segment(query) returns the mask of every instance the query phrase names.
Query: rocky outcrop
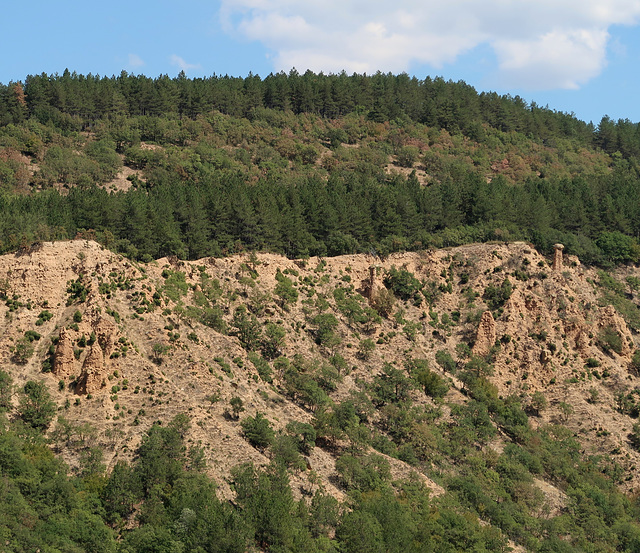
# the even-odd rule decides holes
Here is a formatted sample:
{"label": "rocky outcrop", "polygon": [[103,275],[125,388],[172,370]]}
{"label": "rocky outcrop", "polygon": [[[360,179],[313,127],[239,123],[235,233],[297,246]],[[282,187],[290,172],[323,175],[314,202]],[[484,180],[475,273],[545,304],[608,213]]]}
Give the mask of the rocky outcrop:
{"label": "rocky outcrop", "polygon": [[[300,294],[316,300],[319,310],[327,299],[339,324],[335,332],[344,339],[336,348],[350,373],[333,396],[337,401],[347,397],[355,381],[372,382],[388,362],[402,368],[408,354],[428,361],[435,374],[450,378],[437,361],[440,351],[463,355],[457,345],[475,340],[474,354],[490,359],[494,371],[486,376],[501,397],[519,398],[525,407],[535,392],[542,391],[549,405],[530,418],[531,425],[564,423],[581,436],[590,452],[622,452],[615,457],[634,478],[623,485],[637,490],[640,478],[632,469],[639,464],[640,454],[628,445],[628,433],[635,421],[615,408],[618,391],[626,395],[640,386],[638,374],[629,370],[631,354],[620,356],[615,351],[631,352],[640,345],[640,336],[630,333],[614,309],[599,307],[603,288],[595,285],[599,274],[589,266],[579,268],[577,259],[563,252],[562,265],[551,271],[552,257],[546,258],[525,244],[496,243],[414,253],[395,253],[384,259],[356,255],[323,260],[316,258],[294,261],[271,254],[257,254],[255,298],[273,297],[276,270],[294,269]],[[267,459],[246,442],[236,421],[224,418],[225,407],[233,396],[241,397],[249,415],[261,411],[280,429],[292,421],[311,422],[312,414],[284,394],[275,401],[286,382],[283,369],[274,370],[275,385],[267,396],[251,362],[235,338],[179,316],[168,297],[163,307],[132,317],[156,289],[162,294],[163,270],[174,266],[166,259],[135,268],[125,260],[97,246],[88,249],[76,241],[47,246],[30,256],[0,256],[0,280],[23,303],[29,299],[36,308],[12,310],[0,301],[0,361],[17,383],[38,374],[52,338],[60,336],[51,358],[55,374],[44,377],[57,405],[72,404],[64,415],[78,425],[92,420],[101,436],[116,423],[127,435],[112,434],[113,452],[135,451],[142,430],[160,419],[164,425],[177,410],[188,410],[194,421],[189,439],[202,440],[212,469],[230,499],[234,496],[225,479],[234,464],[248,460],[263,463]],[[227,324],[239,302],[228,299],[238,285],[234,275],[246,273],[247,255],[230,258],[201,260],[178,267],[190,287],[183,305],[195,305],[194,289],[202,294],[214,279],[220,283]],[[302,332],[315,308],[300,301],[285,316],[271,301],[257,317],[261,325],[282,320],[286,338],[279,351],[290,360],[297,354],[310,370],[325,352],[317,347],[312,332]],[[375,323],[351,323],[332,300],[333,290],[354,284],[362,295],[374,296],[383,319]],[[401,266],[426,284],[421,306],[401,301],[383,285],[384,270]],[[43,334],[28,365],[11,363],[10,352],[30,328]],[[329,450],[316,447],[308,457],[312,468],[326,482],[335,475],[335,458]],[[77,299],[68,307],[67,283],[80,277],[69,268],[75,265],[84,253],[83,284],[94,291],[84,303]],[[512,292],[500,311],[488,311],[481,297],[488,286],[499,287],[508,275]],[[638,305],[637,291],[625,285],[626,276],[640,277],[637,266],[620,268],[614,276],[627,291],[626,299]],[[413,428],[416,448],[428,448],[433,437],[426,422]],[[377,345],[365,364],[358,356],[357,339],[370,338]],[[454,379],[446,401],[456,405],[465,402],[462,381]],[[154,345],[171,345],[171,355],[165,355],[161,365],[153,364]],[[83,314],[78,326],[60,331],[75,309]],[[397,327],[401,317],[420,330],[411,336]],[[70,377],[78,377],[74,393],[85,395],[74,405],[69,393]],[[116,410],[108,395],[118,385],[118,402],[127,408]],[[298,472],[296,486],[308,486],[305,471]],[[43,325],[36,322],[43,309],[53,314]],[[109,284],[109,294],[99,292],[102,283]],[[575,415],[567,415],[561,405],[575,409]],[[429,313],[439,314],[431,329]],[[84,346],[84,352],[75,360],[73,353]],[[594,404],[592,388],[601,394]],[[590,431],[595,426],[608,432]]]}
{"label": "rocky outcrop", "polygon": [[97,340],[105,356],[109,357],[113,351],[117,339],[118,329],[114,323],[104,317],[100,317],[93,325],[93,327]]}
{"label": "rocky outcrop", "polygon": [[476,340],[473,349],[473,353],[474,355],[483,357],[488,355],[496,340],[496,324],[491,311],[486,311],[482,314],[477,333]]}
{"label": "rocky outcrop", "polygon": [[60,332],[59,339],[55,350],[52,371],[58,378],[65,378],[74,374],[75,370],[75,361],[73,341],[67,329],[62,328]]}
{"label": "rocky outcrop", "polygon": [[600,308],[598,324],[599,331],[602,332],[606,329],[612,329],[621,338],[621,347],[620,354],[624,356],[630,354],[632,350],[629,343],[633,343],[630,332],[624,320],[618,313],[613,306],[610,305]]}
{"label": "rocky outcrop", "polygon": [[540,364],[545,365],[552,361],[553,356],[551,352],[547,349],[543,349],[540,353]]}
{"label": "rocky outcrop", "polygon": [[81,394],[87,394],[94,393],[100,390],[105,384],[106,371],[105,367],[104,354],[98,342],[92,345],[89,353],[86,357],[84,362],[81,376],[76,387],[76,393]]}
{"label": "rocky outcrop", "polygon": [[382,276],[384,272],[380,265],[373,265],[369,267],[369,276],[361,282],[361,286],[360,290],[363,296],[367,298],[371,302],[378,291],[384,287]]}

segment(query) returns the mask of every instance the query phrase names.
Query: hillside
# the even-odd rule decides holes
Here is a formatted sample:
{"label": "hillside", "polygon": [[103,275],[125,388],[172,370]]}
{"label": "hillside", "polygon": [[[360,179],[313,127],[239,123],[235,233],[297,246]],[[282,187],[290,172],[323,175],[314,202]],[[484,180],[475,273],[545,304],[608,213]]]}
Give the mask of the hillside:
{"label": "hillside", "polygon": [[[623,267],[610,274],[582,265],[576,256],[545,257],[527,243],[495,243],[379,256],[355,255],[291,260],[274,254],[258,253],[186,261],[173,257],[145,263],[131,261],[89,240],[43,243],[0,258],[0,366],[14,381],[9,418],[26,418],[21,391],[29,381],[43,381],[57,408],[39,427],[47,429],[50,445],[79,475],[87,472],[87,453],[99,450],[108,474],[121,461],[132,463],[144,456],[145,436],[159,425],[168,429],[177,415],[186,414],[191,424],[182,426],[185,448],[201,454],[200,464],[217,485],[217,496],[249,510],[235,466],[250,462],[261,468],[277,462],[287,466],[294,499],[309,503],[321,491],[350,507],[341,514],[360,512],[384,486],[367,481],[372,476],[394,483],[396,496],[402,498],[410,481],[430,491],[430,511],[465,513],[468,524],[489,523],[486,531],[474,526],[487,550],[505,550],[506,544],[533,551],[631,551],[635,497],[640,482],[638,417],[640,275],[636,267]],[[319,534],[351,551],[344,518],[335,528]],[[120,514],[119,533],[134,526],[139,507]],[[255,546],[268,549],[275,538],[255,535]],[[299,450],[291,451],[286,435],[303,441]],[[264,416],[276,433],[274,437],[257,424]],[[494,548],[486,532],[497,530]],[[608,519],[615,503],[619,518]],[[384,532],[386,518],[376,515]]]}
{"label": "hillside", "polygon": [[609,553],[639,551],[640,371],[640,126],[606,117],[596,126],[523,100],[475,90],[464,83],[396,75],[298,74],[197,79],[135,76],[100,77],[66,72],[62,75],[37,75],[0,87],[0,279],[0,549],[9,553],[139,553],[268,552],[272,553],[455,552]]}
{"label": "hillside", "polygon": [[291,258],[377,252],[381,255],[491,241],[527,241],[548,255],[557,241],[585,262],[606,265],[640,260],[639,227],[638,125],[604,118],[596,128],[573,117],[515,99],[477,91],[467,85],[435,79],[410,79],[405,75],[271,75],[266,78],[152,79],[125,74],[107,79],[66,73],[62,75],[38,75],[0,88],[0,253],[10,252],[43,241],[88,237],[132,259],[146,261],[172,255],[188,260],[253,251],[270,251]]}

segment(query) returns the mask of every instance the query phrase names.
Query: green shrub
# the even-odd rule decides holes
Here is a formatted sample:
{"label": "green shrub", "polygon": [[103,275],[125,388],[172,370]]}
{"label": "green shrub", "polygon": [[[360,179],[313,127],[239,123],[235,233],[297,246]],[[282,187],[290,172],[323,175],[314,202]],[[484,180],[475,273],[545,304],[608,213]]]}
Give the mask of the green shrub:
{"label": "green shrub", "polygon": [[411,300],[416,305],[421,304],[421,297],[420,293],[422,289],[423,285],[412,273],[405,269],[398,270],[393,265],[385,276],[383,281],[386,287],[391,290],[396,296],[405,301]]}
{"label": "green shrub", "polygon": [[380,489],[391,479],[390,467],[389,462],[383,457],[376,454],[372,454],[365,457],[355,457],[346,453],[336,461],[335,465],[343,486],[349,490],[354,489],[364,492],[372,492]]}
{"label": "green shrub", "polygon": [[357,354],[356,354],[360,359],[365,360],[369,359],[376,346],[373,340],[369,338],[360,341]]}
{"label": "green shrub", "polygon": [[443,398],[449,390],[449,385],[447,381],[436,373],[429,369],[429,365],[427,359],[413,359],[407,362],[406,366],[411,376],[415,381],[423,390],[426,395],[435,399]]}
{"label": "green shrub", "polygon": [[12,407],[11,398],[13,390],[13,380],[9,374],[3,370],[0,369],[0,412],[7,411]]}
{"label": "green shrub", "polygon": [[420,150],[415,146],[404,146],[398,151],[397,158],[398,163],[401,167],[410,168],[419,160]]}
{"label": "green shrub", "polygon": [[43,310],[39,315],[37,319],[35,325],[40,326],[51,319],[53,316],[53,314],[47,310]]}
{"label": "green shrub", "polygon": [[255,417],[246,417],[241,423],[244,435],[251,445],[261,450],[265,449],[273,442],[274,436],[274,432],[269,421],[264,416],[262,413],[257,413]]}
{"label": "green shrub", "polygon": [[282,326],[272,322],[268,322],[265,326],[264,336],[262,340],[261,349],[263,355],[267,360],[272,360],[279,356],[281,349],[285,346],[286,331]]}
{"label": "green shrub", "polygon": [[640,451],[640,423],[634,423],[632,427],[632,432],[628,436],[629,441],[632,446],[636,451]]}
{"label": "green shrub", "polygon": [[36,429],[43,430],[47,428],[55,416],[56,407],[44,382],[28,381],[24,386],[20,400],[19,411],[21,418],[28,424]]}
{"label": "green shrub", "polygon": [[160,343],[155,343],[152,347],[153,357],[157,363],[161,363],[163,358],[168,352],[171,349],[168,345]]}
{"label": "green shrub", "polygon": [[286,430],[290,435],[296,438],[298,450],[305,455],[309,455],[313,447],[315,447],[316,437],[316,432],[313,426],[307,423],[303,423],[298,421],[293,421],[287,424]]}
{"label": "green shrub", "polygon": [[510,297],[513,289],[511,282],[506,277],[499,288],[491,284],[486,287],[484,292],[483,297],[489,308],[493,311],[498,309],[503,306]]}
{"label": "green shrub", "polygon": [[217,305],[212,307],[204,307],[200,313],[200,322],[222,334],[227,333],[227,325],[223,317],[223,312]]}
{"label": "green shrub", "polygon": [[27,363],[32,356],[34,352],[34,348],[29,339],[24,338],[19,341],[16,344],[13,351],[13,360],[18,364],[23,365]]}
{"label": "green shrub", "polygon": [[70,295],[67,301],[68,306],[76,301],[83,302],[87,300],[88,290],[82,281],[82,277],[80,277],[75,281],[69,282],[66,291]]}
{"label": "green shrub", "polygon": [[633,354],[631,362],[630,367],[636,374],[640,373],[640,349],[636,349]]}
{"label": "green shrub", "polygon": [[548,401],[542,392],[537,391],[532,394],[531,399],[531,406],[535,411],[539,415],[541,411],[548,407]]}
{"label": "green shrub", "polygon": [[165,279],[165,285],[159,290],[163,293],[173,302],[177,302],[180,298],[186,294],[189,288],[188,284],[186,282],[186,276],[184,272],[176,271],[164,270],[162,275]]}
{"label": "green shrub", "polygon": [[306,463],[300,454],[296,438],[288,434],[280,434],[275,437],[271,448],[276,462],[282,464],[288,468],[299,471],[306,469]]}
{"label": "green shrub", "polygon": [[278,268],[276,275],[277,284],[274,291],[274,293],[280,298],[279,303],[281,307],[288,310],[290,305],[296,303],[299,295],[298,290],[294,288],[292,280],[282,274]]}
{"label": "green shrub", "polygon": [[601,296],[599,300],[600,305],[612,305],[616,310],[625,320],[628,326],[636,331],[640,329],[640,312],[637,308],[636,303],[627,297],[625,285],[604,271],[598,271],[598,284],[601,289]]}
{"label": "green shrub", "polygon": [[640,247],[637,240],[618,231],[609,232],[605,231],[600,234],[596,241],[597,246],[601,249],[605,258],[614,263],[618,263],[637,262],[640,258]]}
{"label": "green shrub", "polygon": [[247,350],[252,351],[258,349],[261,343],[262,333],[260,324],[254,314],[249,315],[245,306],[241,304],[235,311],[232,323],[234,329],[233,334],[238,337],[243,347]]}
{"label": "green shrub", "polygon": [[622,355],[622,338],[618,332],[611,326],[607,326],[602,329],[598,335],[597,340],[597,344],[603,351],[608,352],[613,351],[619,355]]}
{"label": "green shrub", "polygon": [[448,351],[444,350],[438,350],[435,357],[438,364],[446,372],[455,373],[457,366],[456,362]]}
{"label": "green shrub", "polygon": [[236,420],[239,418],[239,414],[245,410],[243,402],[241,398],[237,396],[233,396],[230,400],[230,404],[233,412],[233,416]]}
{"label": "green shrub", "polygon": [[24,337],[27,341],[31,342],[39,340],[42,336],[34,330],[30,330],[25,332]]}
{"label": "green shrub", "polygon": [[272,382],[272,371],[271,367],[267,361],[260,355],[256,353],[251,352],[248,357],[251,362],[257,370],[258,374],[263,381],[270,383]]}
{"label": "green shrub", "polygon": [[335,333],[339,323],[335,316],[330,313],[321,313],[312,318],[312,323],[317,327],[315,332],[316,340],[319,345],[323,345],[327,347],[331,347],[339,342],[339,338]]}

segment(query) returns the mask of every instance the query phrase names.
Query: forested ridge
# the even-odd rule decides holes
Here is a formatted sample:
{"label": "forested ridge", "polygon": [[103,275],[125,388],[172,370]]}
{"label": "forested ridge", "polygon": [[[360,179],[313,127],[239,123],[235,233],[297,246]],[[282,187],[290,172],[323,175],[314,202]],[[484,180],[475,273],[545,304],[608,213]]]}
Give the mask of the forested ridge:
{"label": "forested ridge", "polygon": [[[24,82],[0,86],[0,251],[10,251],[37,241],[88,235],[134,258],[147,259],[171,254],[192,259],[247,250],[268,250],[294,257],[376,251],[380,253],[494,240],[528,240],[545,252],[557,241],[588,262],[613,263],[637,260],[640,228],[640,188],[637,165],[640,139],[638,124],[604,118],[596,128],[569,115],[494,93],[479,93],[464,83],[386,74],[371,75],[273,74],[266,77],[155,78],[123,74],[116,77],[81,76],[67,71],[62,75],[29,75]],[[107,186],[125,168],[128,172],[129,190]]]}

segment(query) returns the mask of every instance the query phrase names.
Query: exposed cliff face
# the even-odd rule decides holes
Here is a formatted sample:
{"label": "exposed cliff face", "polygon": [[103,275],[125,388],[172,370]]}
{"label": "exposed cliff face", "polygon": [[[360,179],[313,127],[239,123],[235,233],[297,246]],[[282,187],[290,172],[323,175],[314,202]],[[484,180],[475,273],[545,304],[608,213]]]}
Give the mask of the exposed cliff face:
{"label": "exposed cliff face", "polygon": [[[516,395],[526,404],[534,392],[544,392],[549,406],[531,419],[533,425],[562,421],[578,435],[587,452],[615,452],[621,465],[632,467],[640,458],[626,439],[634,420],[616,410],[616,396],[640,384],[640,379],[628,369],[639,338],[612,306],[600,306],[599,274],[566,255],[561,270],[552,270],[553,263],[525,244],[473,245],[454,249],[392,255],[386,259],[358,256],[292,261],[270,253],[186,262],[166,258],[146,265],[133,263],[89,241],[43,244],[32,253],[0,257],[0,278],[16,301],[0,304],[0,363],[10,371],[17,386],[33,378],[46,381],[59,406],[71,403],[64,416],[77,422],[89,422],[97,428],[97,444],[108,445],[106,462],[113,463],[135,449],[142,433],[152,423],[187,411],[193,422],[188,439],[204,444],[210,472],[219,480],[222,494],[231,494],[224,478],[233,465],[243,461],[267,462],[265,455],[246,443],[236,418],[228,416],[231,397],[242,397],[245,416],[263,412],[278,431],[292,421],[311,422],[315,413],[289,393],[286,370],[271,359],[281,355],[291,360],[298,354],[312,367],[325,365],[338,353],[344,362],[330,397],[338,403],[380,373],[387,362],[404,371],[406,359],[426,359],[432,371],[449,379],[436,360],[436,353],[443,350],[464,366],[464,344],[495,367],[490,378],[501,396]],[[377,319],[364,310],[371,295],[384,288],[383,275],[393,267],[411,274],[424,285],[423,292],[404,302],[398,295],[387,318]],[[307,461],[334,495],[342,494],[331,481],[334,457],[330,449],[314,448]],[[15,344],[31,328],[42,334],[28,363],[16,366],[10,353]],[[445,401],[465,402],[460,383],[455,377]],[[41,370],[53,339],[57,337],[51,374]],[[264,354],[271,375],[253,361],[256,352]],[[267,343],[267,329],[280,328],[280,339]],[[309,486],[307,471],[297,476],[296,486]],[[410,392],[416,403],[432,402],[416,390]],[[398,474],[411,468],[394,459],[392,467]],[[75,387],[59,387],[59,380],[77,379]],[[630,289],[625,300],[638,303],[637,295]],[[560,409],[567,402],[573,409],[573,416]],[[259,332],[261,341],[251,344],[252,332]],[[625,275],[640,275],[636,269],[627,268]],[[639,483],[632,472],[629,488]]]}
{"label": "exposed cliff face", "polygon": [[628,327],[623,318],[618,314],[613,306],[610,305],[599,308],[597,324],[599,334],[609,331],[620,337],[620,347],[617,353],[624,358],[632,352],[633,339]]}

